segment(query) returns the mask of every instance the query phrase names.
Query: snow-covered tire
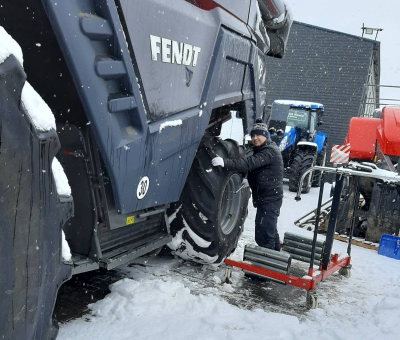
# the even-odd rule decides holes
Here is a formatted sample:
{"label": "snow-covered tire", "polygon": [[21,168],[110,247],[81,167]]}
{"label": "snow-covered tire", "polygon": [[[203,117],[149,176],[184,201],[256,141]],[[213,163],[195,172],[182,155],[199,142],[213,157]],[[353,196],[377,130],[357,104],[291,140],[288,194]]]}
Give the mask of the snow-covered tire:
{"label": "snow-covered tire", "polygon": [[[56,338],[58,331],[57,324],[51,320],[58,289],[71,275],[72,263],[67,263],[62,260],[62,228],[64,224],[73,213],[72,197],[61,198],[58,194],[56,183],[52,170],[53,160],[60,146],[55,129],[40,130],[32,117],[28,104],[21,95],[26,76],[18,59],[12,53],[0,65],[0,299],[1,303],[0,316],[0,338],[20,340],[47,340]],[[28,103],[35,106],[40,104],[35,99]]]}
{"label": "snow-covered tire", "polygon": [[[315,163],[315,155],[303,150],[298,150],[295,155],[292,163],[290,167],[289,180],[289,190],[293,192],[297,192],[300,180],[305,171],[312,167]],[[310,191],[312,178],[312,172],[304,178],[303,183],[301,190],[302,193],[307,193]]]}
{"label": "snow-covered tire", "polygon": [[[318,153],[316,161],[316,165],[319,166],[324,166],[326,165],[327,147],[327,142],[325,141],[323,145],[323,146],[322,150]],[[312,187],[319,187],[321,183],[322,173],[319,171],[315,171],[313,175],[312,183]]]}
{"label": "snow-covered tire", "polygon": [[220,156],[233,158],[244,157],[244,152],[234,140],[223,140],[215,137],[209,137],[203,140],[198,150],[186,183],[179,201],[173,204],[168,211],[170,223],[170,230],[173,240],[169,245],[173,253],[184,259],[190,259],[200,263],[219,264],[235,250],[247,216],[247,207],[250,196],[250,188],[245,188],[235,193],[241,186],[243,175],[239,173],[227,170],[221,167],[212,167],[211,160],[214,152]]}

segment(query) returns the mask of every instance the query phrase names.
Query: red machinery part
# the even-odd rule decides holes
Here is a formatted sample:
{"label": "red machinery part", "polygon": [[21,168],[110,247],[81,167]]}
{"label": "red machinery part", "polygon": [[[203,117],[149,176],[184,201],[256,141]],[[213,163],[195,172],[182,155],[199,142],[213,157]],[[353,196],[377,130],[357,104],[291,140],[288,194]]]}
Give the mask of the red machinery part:
{"label": "red machinery part", "polygon": [[344,144],[350,144],[351,147],[350,152],[350,159],[372,160],[375,154],[376,131],[381,124],[381,119],[371,118],[363,118],[353,117],[350,121],[348,131]]}
{"label": "red machinery part", "polygon": [[382,111],[382,117],[381,124],[378,128],[377,133],[377,137],[378,144],[385,155],[394,156],[400,156],[400,107],[384,107]]}
{"label": "red machinery part", "polygon": [[[331,261],[330,261],[327,269],[325,270],[320,269],[319,273],[314,276],[302,277],[302,278],[284,274],[279,273],[259,267],[255,265],[246,262],[236,261],[229,259],[227,259],[224,261],[226,265],[238,268],[248,272],[263,276],[263,277],[272,279],[280,281],[285,284],[306,290],[313,290],[318,282],[323,281],[335,272],[346,266],[350,265],[350,257],[347,256],[341,259],[338,259],[338,254],[333,254],[335,255],[331,255]],[[309,274],[314,275],[310,271]]]}
{"label": "red machinery part", "polygon": [[385,155],[394,156],[400,156],[400,107],[384,107],[382,110],[382,118],[359,118],[357,117],[351,118],[349,125],[348,133],[345,139],[345,144],[349,143],[351,147],[350,154],[350,159],[372,160],[375,154],[375,145],[377,141],[380,148]]}

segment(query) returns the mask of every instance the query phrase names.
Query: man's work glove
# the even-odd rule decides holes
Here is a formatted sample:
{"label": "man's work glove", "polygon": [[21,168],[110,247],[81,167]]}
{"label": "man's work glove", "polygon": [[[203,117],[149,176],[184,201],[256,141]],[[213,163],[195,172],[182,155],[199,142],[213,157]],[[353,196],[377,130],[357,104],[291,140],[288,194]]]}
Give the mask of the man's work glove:
{"label": "man's work glove", "polygon": [[243,189],[244,188],[249,187],[249,184],[247,179],[245,178],[244,178],[241,185]]}
{"label": "man's work glove", "polygon": [[219,166],[224,167],[224,161],[222,157],[218,156],[212,159],[212,165],[215,166]]}

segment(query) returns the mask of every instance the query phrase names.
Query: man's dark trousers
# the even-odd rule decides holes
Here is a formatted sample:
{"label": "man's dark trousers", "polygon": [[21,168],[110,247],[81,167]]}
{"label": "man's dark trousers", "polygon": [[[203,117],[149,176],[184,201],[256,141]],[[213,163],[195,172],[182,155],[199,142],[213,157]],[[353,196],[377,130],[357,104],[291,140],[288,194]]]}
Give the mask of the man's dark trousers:
{"label": "man's dark trousers", "polygon": [[282,199],[278,199],[258,206],[257,209],[255,224],[255,238],[256,242],[259,246],[275,250],[280,251],[280,246],[279,235],[277,229],[277,223],[278,217],[280,213],[280,209],[282,204]]}

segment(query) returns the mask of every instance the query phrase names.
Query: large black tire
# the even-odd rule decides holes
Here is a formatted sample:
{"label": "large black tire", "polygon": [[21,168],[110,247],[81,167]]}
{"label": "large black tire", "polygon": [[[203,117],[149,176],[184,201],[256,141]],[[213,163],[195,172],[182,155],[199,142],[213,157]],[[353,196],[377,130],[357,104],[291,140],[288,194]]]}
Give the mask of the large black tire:
{"label": "large black tire", "polygon": [[1,303],[0,316],[0,338],[18,340],[47,340],[56,338],[58,330],[57,326],[52,320],[52,314],[58,289],[63,282],[70,277],[73,263],[64,263],[61,255],[62,227],[73,212],[72,197],[67,198],[61,202],[52,172],[52,162],[59,148],[56,130],[38,131],[32,123],[28,114],[21,102],[21,92],[25,82],[25,74],[16,58],[12,54],[0,66],[0,299]]}
{"label": "large black tire", "polygon": [[171,206],[168,212],[170,223],[170,231],[174,239],[169,245],[173,253],[184,259],[188,259],[207,264],[219,264],[235,250],[240,236],[243,230],[245,220],[247,216],[247,208],[250,195],[250,188],[245,188],[235,193],[241,186],[243,176],[239,173],[227,170],[221,167],[213,167],[211,163],[213,156],[211,149],[220,156],[233,158],[244,157],[244,152],[234,140],[223,141],[215,137],[208,137],[201,144],[198,150],[186,183],[179,201]]}
{"label": "large black tire", "polygon": [[[319,166],[324,166],[326,165],[327,147],[327,142],[325,141],[323,145],[323,146],[322,150],[318,153],[316,161],[316,165]],[[319,187],[321,183],[322,175],[323,174],[319,171],[315,171],[313,175],[312,183],[312,187]]]}
{"label": "large black tire", "polygon": [[[315,164],[315,155],[303,150],[297,150],[292,163],[290,167],[289,180],[289,190],[293,192],[297,192],[300,180],[305,171],[307,170]],[[302,187],[301,192],[303,193],[307,193],[310,191],[312,178],[312,172],[304,178]]]}

